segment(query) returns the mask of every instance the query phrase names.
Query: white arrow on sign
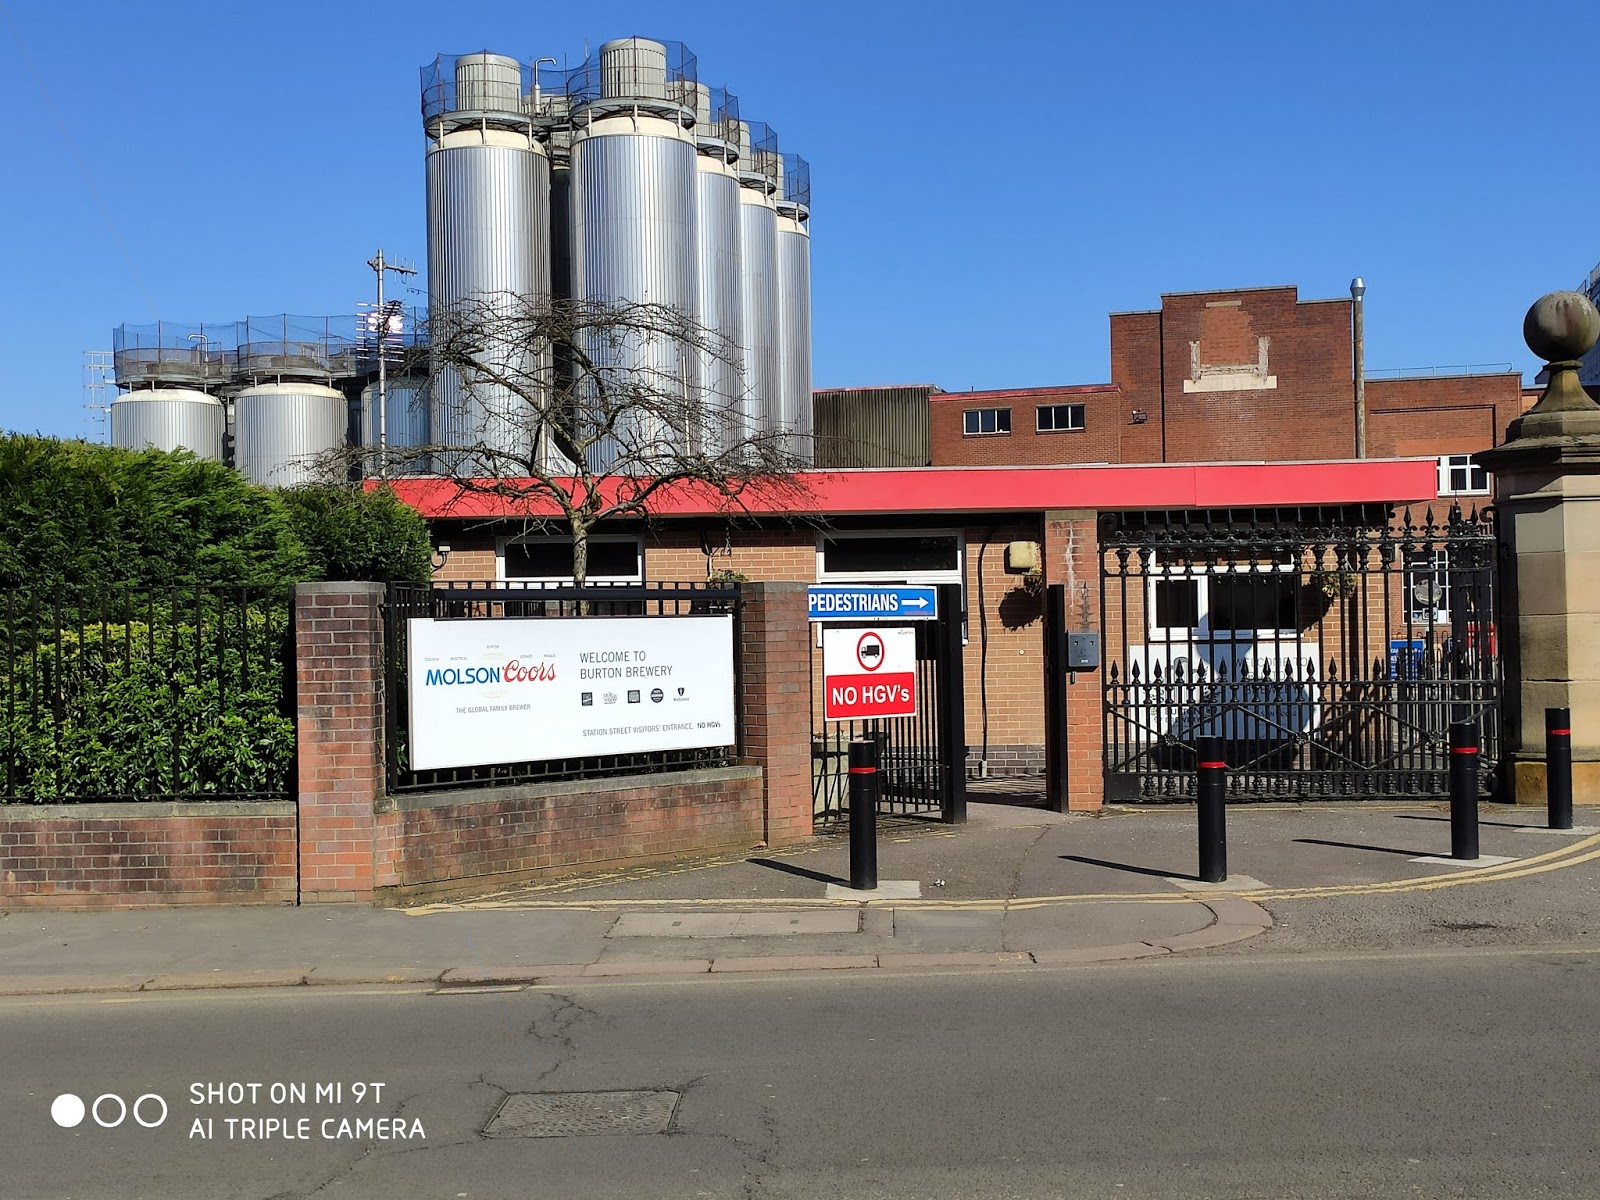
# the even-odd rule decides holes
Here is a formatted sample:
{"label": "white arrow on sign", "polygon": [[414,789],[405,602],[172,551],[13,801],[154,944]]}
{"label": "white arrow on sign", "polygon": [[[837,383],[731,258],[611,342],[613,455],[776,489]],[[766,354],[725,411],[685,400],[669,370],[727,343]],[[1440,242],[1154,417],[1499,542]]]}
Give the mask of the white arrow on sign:
{"label": "white arrow on sign", "polygon": [[926,608],[929,602],[926,597],[921,596],[917,596],[904,600],[904,607]]}

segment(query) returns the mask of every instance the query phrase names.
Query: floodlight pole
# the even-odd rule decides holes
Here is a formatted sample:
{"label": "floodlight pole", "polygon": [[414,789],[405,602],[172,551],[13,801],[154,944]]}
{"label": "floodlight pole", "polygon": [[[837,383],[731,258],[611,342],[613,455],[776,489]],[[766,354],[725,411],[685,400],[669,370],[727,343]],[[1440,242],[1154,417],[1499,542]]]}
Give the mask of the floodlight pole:
{"label": "floodlight pole", "polygon": [[385,308],[384,287],[385,271],[391,271],[403,275],[416,275],[415,268],[386,261],[381,248],[367,263],[375,272],[377,282],[378,384],[378,473],[381,478],[388,479],[387,430],[386,342],[388,327],[388,316]]}

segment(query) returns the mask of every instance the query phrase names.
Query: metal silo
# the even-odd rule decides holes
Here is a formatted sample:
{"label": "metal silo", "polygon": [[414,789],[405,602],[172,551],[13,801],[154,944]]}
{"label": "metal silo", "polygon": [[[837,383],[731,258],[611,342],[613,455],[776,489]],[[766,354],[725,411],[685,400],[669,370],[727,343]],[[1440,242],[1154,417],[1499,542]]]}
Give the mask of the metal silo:
{"label": "metal silo", "polygon": [[[428,472],[427,455],[418,453],[418,448],[430,445],[430,390],[426,379],[404,378],[387,380],[386,391],[387,414],[385,428],[390,471],[399,474],[423,474]],[[360,395],[360,434],[362,447],[374,449],[378,448],[380,426],[377,384],[373,383],[364,388]],[[363,474],[380,475],[381,467],[376,452],[364,456]]]}
{"label": "metal silo", "polygon": [[[569,89],[576,130],[571,148],[572,294],[576,302],[661,304],[694,321],[699,307],[696,227],[697,177],[693,109],[685,105],[685,85],[694,83],[694,59],[681,46],[635,38],[606,43],[577,73]],[[689,403],[699,395],[700,357],[672,336],[642,334],[618,344],[616,339],[591,338],[585,350],[612,375],[614,397],[629,388],[661,398],[667,403],[623,403],[628,418],[616,423],[616,434],[593,453],[594,465],[602,470],[622,460],[637,462],[665,441],[680,446],[695,433],[688,418]]]}
{"label": "metal silo", "polygon": [[204,459],[222,462],[226,415],[222,403],[204,392],[182,388],[158,388],[133,391],[117,397],[110,406],[111,445],[128,449],[187,450]]}
{"label": "metal silo", "polygon": [[[450,321],[469,319],[493,325],[497,316],[549,301],[551,286],[549,223],[550,172],[547,155],[534,136],[534,118],[524,110],[529,72],[513,58],[485,53],[441,58],[423,70],[423,118],[428,140],[426,169],[429,302],[435,342]],[[517,390],[468,378],[435,362],[431,428],[433,443],[446,451],[435,456],[435,468],[446,473],[521,473],[516,464],[534,461],[539,411],[542,406],[540,350],[506,348],[504,342],[485,353],[484,367],[519,375],[530,383]]]}
{"label": "metal silo", "polygon": [[808,162],[797,155],[784,155],[782,189],[777,206],[777,257],[780,366],[780,426],[788,436],[786,444],[790,453],[809,462],[813,454],[812,433],[811,289],[810,280],[809,235],[810,174]]}
{"label": "metal silo", "polygon": [[780,169],[775,132],[763,123],[748,123],[738,122],[740,193],[740,249],[745,418],[751,432],[771,432],[777,428],[782,391],[778,287],[776,194]]}
{"label": "metal silo", "polygon": [[234,396],[234,466],[254,483],[277,487],[333,482],[344,477],[343,469],[329,461],[332,454],[346,444],[349,404],[344,394],[333,388],[310,383],[268,383],[247,388]]}
{"label": "metal silo", "polygon": [[711,453],[737,445],[750,433],[744,401],[743,318],[740,255],[740,191],[738,169],[738,100],[724,89],[694,84],[697,181],[698,319],[714,343],[714,349],[703,356],[701,367],[705,400],[706,450]]}

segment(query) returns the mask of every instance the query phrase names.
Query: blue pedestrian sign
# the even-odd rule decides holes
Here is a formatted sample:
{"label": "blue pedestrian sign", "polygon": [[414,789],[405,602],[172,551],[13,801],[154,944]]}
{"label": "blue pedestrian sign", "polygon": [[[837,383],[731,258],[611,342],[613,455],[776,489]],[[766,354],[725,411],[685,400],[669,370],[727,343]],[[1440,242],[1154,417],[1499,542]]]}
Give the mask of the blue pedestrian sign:
{"label": "blue pedestrian sign", "polygon": [[931,620],[937,617],[937,590],[931,586],[820,585],[808,587],[808,616],[810,621],[856,621]]}

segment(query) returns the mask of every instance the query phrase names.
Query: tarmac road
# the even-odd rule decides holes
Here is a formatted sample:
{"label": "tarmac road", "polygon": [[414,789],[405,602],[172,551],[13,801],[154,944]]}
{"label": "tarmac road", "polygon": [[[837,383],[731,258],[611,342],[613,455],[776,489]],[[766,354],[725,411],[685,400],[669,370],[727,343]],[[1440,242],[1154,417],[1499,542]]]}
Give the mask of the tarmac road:
{"label": "tarmac road", "polygon": [[[1586,941],[1563,945],[1178,957],[1065,969],[795,974],[574,983],[557,989],[426,994],[414,989],[321,989],[22,998],[0,1001],[0,1194],[30,1200],[118,1197],[226,1198],[777,1197],[1092,1197],[1237,1200],[1302,1198],[1598,1196],[1600,951]],[[480,1132],[513,1093],[610,1090],[679,1092],[668,1134],[484,1138]],[[49,1116],[53,1098],[159,1093],[172,1111],[160,1128],[58,1127]],[[191,1082],[342,1083],[341,1103],[290,1103],[189,1104]],[[421,1138],[325,1140],[323,1120],[396,1117]],[[226,1120],[307,1117],[309,1139],[229,1140]],[[190,1136],[196,1116],[213,1120],[214,1140]],[[356,1103],[351,1083],[385,1085]]]}

